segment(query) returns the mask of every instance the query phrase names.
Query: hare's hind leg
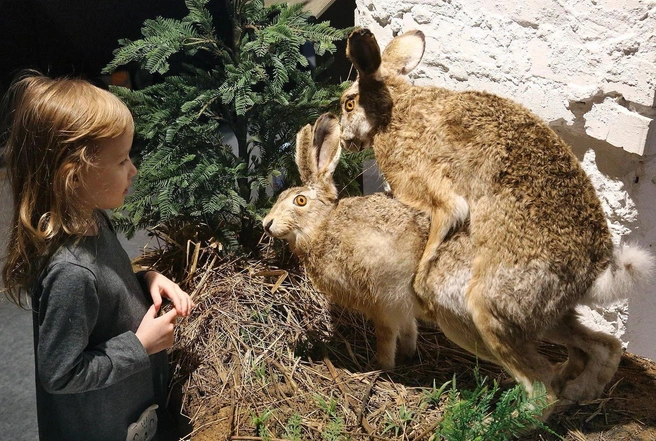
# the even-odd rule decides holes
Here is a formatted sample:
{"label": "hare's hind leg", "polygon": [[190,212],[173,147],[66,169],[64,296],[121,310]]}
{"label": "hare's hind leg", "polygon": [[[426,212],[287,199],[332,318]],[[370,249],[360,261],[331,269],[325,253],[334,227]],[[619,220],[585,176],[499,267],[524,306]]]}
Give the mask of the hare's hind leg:
{"label": "hare's hind leg", "polygon": [[552,386],[554,371],[553,367],[549,360],[538,352],[536,340],[527,338],[524,332],[513,324],[502,320],[500,316],[483,293],[481,284],[474,283],[469,286],[467,295],[468,307],[475,325],[488,348],[498,361],[524,388],[529,396],[535,397],[537,393],[534,389],[534,382],[541,382],[546,390],[546,402],[551,405],[542,412],[541,419],[546,420],[553,410],[552,404],[558,400]]}
{"label": "hare's hind leg", "polygon": [[559,324],[545,334],[546,340],[565,345],[568,350],[568,359],[562,367],[555,379],[553,386],[558,390],[561,397],[573,401],[589,400],[598,398],[602,393],[604,388],[612,378],[618,368],[622,352],[621,344],[618,339],[606,333],[594,331],[581,324],[575,311],[570,311],[564,316]]}

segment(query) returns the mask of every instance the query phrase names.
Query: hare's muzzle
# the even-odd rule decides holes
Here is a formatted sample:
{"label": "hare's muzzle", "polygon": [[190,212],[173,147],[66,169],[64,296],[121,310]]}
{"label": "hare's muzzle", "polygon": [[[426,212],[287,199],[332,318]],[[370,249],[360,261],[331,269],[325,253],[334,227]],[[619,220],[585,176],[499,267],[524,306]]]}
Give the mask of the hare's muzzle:
{"label": "hare's muzzle", "polygon": [[361,150],[365,148],[364,143],[357,139],[350,139],[342,138],[341,141],[341,148],[344,150],[351,152],[356,152]]}

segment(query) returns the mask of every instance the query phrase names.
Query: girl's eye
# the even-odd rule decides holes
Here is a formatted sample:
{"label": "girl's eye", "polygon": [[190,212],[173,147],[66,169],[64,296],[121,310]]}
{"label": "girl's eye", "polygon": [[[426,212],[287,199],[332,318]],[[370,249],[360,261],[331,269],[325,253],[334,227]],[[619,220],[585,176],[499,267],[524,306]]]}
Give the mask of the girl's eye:
{"label": "girl's eye", "polygon": [[351,111],[354,110],[355,106],[355,100],[351,98],[346,100],[344,106],[347,111]]}
{"label": "girl's eye", "polygon": [[307,203],[307,199],[306,197],[302,195],[299,195],[295,197],[294,202],[296,205],[302,207],[306,205]]}

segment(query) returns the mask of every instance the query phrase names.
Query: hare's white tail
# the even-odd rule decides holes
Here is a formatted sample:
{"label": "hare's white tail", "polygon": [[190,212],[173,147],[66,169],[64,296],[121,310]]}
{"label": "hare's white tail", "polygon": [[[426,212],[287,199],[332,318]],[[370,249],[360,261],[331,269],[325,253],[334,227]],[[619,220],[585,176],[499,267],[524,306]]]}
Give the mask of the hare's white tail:
{"label": "hare's white tail", "polygon": [[638,246],[625,244],[618,246],[614,253],[613,262],[601,273],[582,302],[591,305],[604,305],[620,299],[627,298],[631,292],[647,283],[653,274],[656,266],[656,261],[652,254]]}

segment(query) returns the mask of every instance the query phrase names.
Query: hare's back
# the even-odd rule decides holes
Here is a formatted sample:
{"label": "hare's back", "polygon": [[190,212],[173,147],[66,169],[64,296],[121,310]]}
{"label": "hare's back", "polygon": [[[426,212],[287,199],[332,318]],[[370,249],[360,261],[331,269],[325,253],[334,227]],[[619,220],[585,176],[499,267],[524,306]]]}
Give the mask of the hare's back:
{"label": "hare's back", "polygon": [[398,266],[404,262],[414,265],[420,257],[426,242],[429,228],[429,221],[427,216],[421,212],[406,206],[394,198],[383,193],[376,193],[367,196],[342,199],[333,212],[332,220],[326,228],[325,236],[340,239],[340,247],[348,250],[375,265],[387,263]]}
{"label": "hare's back", "polygon": [[410,209],[396,200],[381,193],[368,196],[341,199],[312,245],[312,251],[304,264],[314,284],[336,302],[368,314],[398,308],[413,308],[415,303],[412,281],[425,244],[429,226],[427,217],[418,211]]}
{"label": "hare's back", "polygon": [[[519,103],[486,92],[466,91],[455,95],[444,102],[439,127],[443,142],[449,146],[445,156],[452,165],[449,172],[453,174],[454,184],[471,199],[496,195],[505,200],[527,199],[543,213],[558,213],[559,217],[568,216],[576,217],[581,210],[600,210],[600,205],[592,184],[569,146],[541,119]],[[433,148],[433,156],[439,158],[444,152],[445,147],[439,145]],[[552,219],[537,218],[538,222],[550,223]],[[485,186],[476,188],[476,181],[483,181]]]}
{"label": "hare's back", "polygon": [[[561,260],[560,256],[573,254],[585,255],[592,254],[602,267],[608,262],[612,249],[607,223],[599,199],[589,178],[568,145],[542,120],[519,103],[487,92],[469,91],[445,94],[438,88],[414,87],[407,93],[413,99],[400,98],[395,102],[393,122],[389,130],[379,134],[374,144],[381,168],[400,200],[414,200],[419,195],[432,193],[430,186],[417,188],[417,184],[435,182],[440,173],[446,176],[456,192],[469,202],[473,236],[481,245],[495,249],[506,246],[517,253],[522,253],[521,241],[530,246],[521,260],[527,261],[535,255],[545,256],[552,261]],[[585,272],[591,268],[579,268]]]}
{"label": "hare's back", "polygon": [[[376,193],[367,196],[342,199],[333,212],[332,220],[326,227],[324,236],[333,243],[335,255],[348,252],[369,268],[386,266],[385,271],[415,272],[426,245],[430,223],[428,216],[423,212],[408,206],[388,194],[382,193]],[[469,233],[468,224],[451,233],[439,247],[433,272],[436,279],[445,280],[457,269],[465,268],[469,269],[474,252],[472,240]]]}
{"label": "hare's back", "polygon": [[[388,293],[403,295],[412,292],[412,282],[428,236],[429,224],[428,216],[383,193],[377,193],[368,196],[343,199],[335,209],[314,248],[308,267],[316,285],[324,284],[322,289],[332,295],[335,300],[348,306],[356,306],[348,303],[363,300],[353,297],[353,292],[371,296],[370,302],[379,301],[390,303],[399,299],[383,298]],[[473,248],[467,225],[449,236],[441,246],[430,276],[435,295],[436,302],[460,314],[462,310],[462,300],[464,289],[469,279]]]}
{"label": "hare's back", "polygon": [[[551,262],[552,269],[561,274],[574,272],[589,273],[591,281],[607,266],[612,254],[612,244],[606,218],[599,199],[592,183],[568,145],[538,117],[519,104],[507,99],[481,92],[464,92],[447,119],[448,123],[461,133],[463,158],[485,158],[488,164],[475,163],[482,159],[473,159],[459,167],[465,174],[455,181],[461,182],[477,169],[489,174],[484,189],[477,189],[471,204],[472,233],[478,242],[495,249],[531,261],[538,255]],[[469,164],[477,164],[473,171]]]}

